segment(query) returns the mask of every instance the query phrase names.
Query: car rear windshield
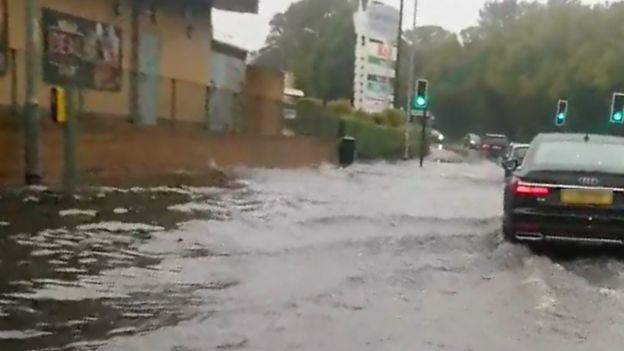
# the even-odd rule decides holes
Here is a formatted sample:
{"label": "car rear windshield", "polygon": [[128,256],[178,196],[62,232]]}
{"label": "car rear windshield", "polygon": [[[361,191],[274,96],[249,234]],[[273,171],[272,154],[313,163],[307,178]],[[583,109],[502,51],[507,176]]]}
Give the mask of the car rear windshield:
{"label": "car rear windshield", "polygon": [[588,171],[593,171],[611,173],[624,173],[624,144],[608,143],[597,143],[578,141],[550,141],[538,144],[531,158],[530,163],[535,168],[551,170]]}
{"label": "car rear windshield", "polygon": [[484,143],[488,144],[497,145],[507,145],[509,142],[507,137],[500,135],[502,136],[496,135],[487,135],[484,139]]}
{"label": "car rear windshield", "polygon": [[519,147],[513,149],[511,156],[512,159],[521,159],[525,157],[529,148],[527,147]]}

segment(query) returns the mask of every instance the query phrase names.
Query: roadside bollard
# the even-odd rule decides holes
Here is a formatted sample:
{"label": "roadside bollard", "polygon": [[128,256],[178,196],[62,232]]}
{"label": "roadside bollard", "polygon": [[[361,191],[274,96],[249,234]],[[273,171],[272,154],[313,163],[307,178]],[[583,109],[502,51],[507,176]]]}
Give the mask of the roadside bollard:
{"label": "roadside bollard", "polygon": [[346,136],[342,137],[339,148],[339,163],[341,167],[347,167],[353,164],[355,160],[356,144],[356,139],[352,137]]}

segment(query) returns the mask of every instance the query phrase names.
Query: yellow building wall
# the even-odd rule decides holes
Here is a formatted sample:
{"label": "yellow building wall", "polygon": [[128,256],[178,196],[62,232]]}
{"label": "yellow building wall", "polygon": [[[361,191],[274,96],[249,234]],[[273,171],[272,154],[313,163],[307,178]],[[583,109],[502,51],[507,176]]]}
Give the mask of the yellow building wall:
{"label": "yellow building wall", "polygon": [[[49,8],[61,12],[101,22],[114,24],[122,30],[122,64],[127,70],[131,65],[131,30],[130,9],[128,1],[122,1],[122,15],[118,16],[114,14],[113,2],[109,0],[40,0],[41,8]],[[26,78],[25,71],[25,5],[23,0],[9,0],[9,46],[16,51],[16,59],[10,68],[16,70],[18,83],[17,92],[17,100],[19,104],[23,104],[25,97],[25,82]],[[108,92],[88,90],[84,90],[84,110],[89,112],[110,115],[128,115],[130,111],[130,91],[131,87],[129,74],[124,74],[121,92]],[[38,60],[38,74],[40,78],[39,103],[42,108],[49,108],[50,90],[51,86],[43,81],[42,58]],[[0,104],[10,104],[4,97],[0,95]],[[42,46],[43,35],[39,31],[39,41]],[[1,79],[10,81],[10,73]],[[10,87],[9,83],[0,82],[0,86],[6,85]]]}
{"label": "yellow building wall", "polygon": [[249,123],[251,133],[267,136],[271,136],[280,135],[282,131],[282,101],[284,89],[284,73],[282,72],[260,67],[251,66],[247,67],[246,76],[245,94],[246,98],[246,115],[251,117]]}
{"label": "yellow building wall", "polygon": [[[210,24],[207,16],[193,18],[194,31],[191,38],[187,38],[186,31],[188,23],[181,8],[172,0],[168,8],[157,8],[156,14],[157,22],[153,23],[145,9],[139,13],[139,32],[148,31],[157,35],[161,40],[160,75],[158,109],[158,117],[169,118],[171,114],[172,79],[176,79],[178,88],[176,104],[178,120],[202,122],[205,114],[205,90],[210,81],[209,60],[211,52],[210,44],[211,40]],[[109,92],[86,89],[83,93],[85,112],[111,115],[128,116],[131,112],[132,85],[133,59],[131,5],[131,0],[121,1],[121,15],[116,16],[112,0],[40,0],[41,6],[76,16],[118,26],[122,32],[122,64],[124,69],[121,92]],[[11,63],[15,67],[9,67],[9,72],[0,78],[0,105],[10,105],[11,69],[15,69],[17,74],[17,100],[20,105],[24,102],[25,90],[25,7],[24,0],[8,0],[9,20],[9,46],[17,52],[16,62]],[[44,108],[49,107],[50,86],[42,81],[42,60],[39,58],[40,95],[40,105]],[[38,33],[41,41],[43,33]]]}
{"label": "yellow building wall", "polygon": [[[202,122],[206,113],[205,108],[206,89],[210,81],[211,32],[207,14],[202,19],[195,13],[192,23],[194,28],[191,38],[187,36],[187,27],[189,23],[185,18],[183,9],[170,5],[156,11],[156,23],[154,23],[147,13],[141,13],[140,22],[141,33],[148,32],[157,36],[161,42],[160,71],[158,116],[168,118],[171,114],[172,78],[176,79],[176,110],[175,117],[177,121]],[[175,16],[166,16],[165,13],[178,14]],[[163,103],[168,100],[169,104]]]}
{"label": "yellow building wall", "polygon": [[11,104],[11,78],[10,80],[11,75],[10,66],[5,75],[0,75],[0,105],[5,105],[7,106]]}
{"label": "yellow building wall", "polygon": [[24,38],[25,4],[24,0],[8,0],[7,5],[8,5],[9,19],[8,23],[9,31],[9,48],[16,50],[16,62],[9,62],[7,73],[0,77],[0,105],[7,106],[11,104],[11,78],[12,70],[17,70],[18,85],[17,89],[18,103],[23,103],[23,84],[20,84],[24,78],[23,69],[23,65],[20,61],[24,59]]}

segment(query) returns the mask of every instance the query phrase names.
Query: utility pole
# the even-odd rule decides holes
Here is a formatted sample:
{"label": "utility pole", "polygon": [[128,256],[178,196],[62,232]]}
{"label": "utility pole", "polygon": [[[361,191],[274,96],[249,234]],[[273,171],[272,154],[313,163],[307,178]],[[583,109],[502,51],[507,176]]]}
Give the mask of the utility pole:
{"label": "utility pole", "polygon": [[77,102],[78,90],[75,81],[71,81],[66,91],[67,93],[65,102],[67,110],[67,117],[65,123],[63,124],[64,146],[64,161],[63,184],[66,195],[72,195],[76,188],[78,180],[76,175],[78,174],[76,157],[77,131],[77,115],[78,111]]}
{"label": "utility pole", "polygon": [[403,31],[402,28],[403,24],[404,6],[404,1],[406,0],[401,0],[400,5],[400,14],[398,31],[397,40],[397,56],[395,64],[395,74],[394,89],[393,104],[395,108],[400,109],[400,101],[399,97],[400,85],[399,74],[401,57],[402,49],[402,35]]}
{"label": "utility pole", "polygon": [[421,133],[420,148],[419,153],[420,155],[419,164],[421,168],[424,166],[424,159],[428,144],[426,138],[427,132],[426,132],[428,117],[427,113],[428,111],[426,108],[423,112],[422,120]]}
{"label": "utility pole", "polygon": [[26,25],[26,99],[24,109],[25,154],[25,180],[27,185],[37,184],[41,182],[40,137],[41,133],[40,126],[38,91],[39,76],[37,67],[40,63],[40,57],[39,52],[41,45],[40,39],[39,10],[40,9],[38,0],[25,0]]}
{"label": "utility pole", "polygon": [[[410,44],[410,57],[408,75],[408,87],[406,97],[406,102],[405,109],[406,115],[405,138],[405,142],[404,159],[408,160],[410,156],[409,149],[410,132],[411,124],[410,125],[411,117],[411,100],[414,94],[414,71],[416,52],[416,43],[414,42],[415,38],[413,37],[412,41]],[[414,0],[414,11],[413,18],[412,33],[414,34],[417,27],[418,0]],[[398,74],[395,80],[398,81]],[[396,97],[396,91],[395,94]]]}

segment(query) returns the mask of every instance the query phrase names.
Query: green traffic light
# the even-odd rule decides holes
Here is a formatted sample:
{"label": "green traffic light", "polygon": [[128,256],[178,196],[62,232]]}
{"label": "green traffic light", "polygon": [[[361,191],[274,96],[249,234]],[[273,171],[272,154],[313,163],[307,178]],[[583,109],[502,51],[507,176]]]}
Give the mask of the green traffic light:
{"label": "green traffic light", "polygon": [[422,107],[426,105],[426,99],[422,96],[418,96],[416,99],[416,103],[417,105]]}
{"label": "green traffic light", "polygon": [[624,120],[624,116],[623,112],[619,111],[615,113],[614,113],[612,117],[612,121],[618,123],[623,121]]}
{"label": "green traffic light", "polygon": [[566,115],[563,113],[559,113],[557,117],[558,121],[560,122],[564,122],[566,118]]}

